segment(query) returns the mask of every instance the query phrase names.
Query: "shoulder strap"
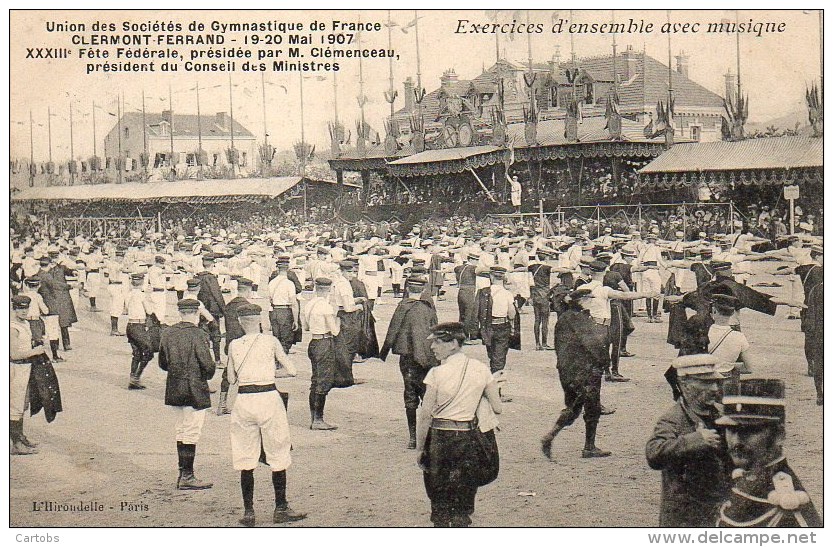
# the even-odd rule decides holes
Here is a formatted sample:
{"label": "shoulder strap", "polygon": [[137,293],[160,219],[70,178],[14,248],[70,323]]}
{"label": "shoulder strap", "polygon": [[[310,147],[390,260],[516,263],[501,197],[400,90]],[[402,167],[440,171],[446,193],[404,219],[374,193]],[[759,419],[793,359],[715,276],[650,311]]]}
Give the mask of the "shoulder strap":
{"label": "shoulder strap", "polygon": [[736,332],[734,330],[730,328],[722,337],[718,342],[713,349],[709,351],[709,354],[713,354],[720,346],[725,340],[732,332]]}
{"label": "shoulder strap", "polygon": [[244,357],[240,364],[239,368],[235,368],[235,374],[239,382],[239,375],[243,368],[251,351],[261,337],[261,334],[257,334],[255,338],[244,356]]}
{"label": "shoulder strap", "polygon": [[457,397],[460,393],[465,375],[467,371],[467,367],[470,359],[466,357],[462,372],[457,385],[455,389],[455,393],[447,400],[443,404],[438,407],[432,412],[432,416],[437,414],[441,412],[447,408]]}
{"label": "shoulder strap", "polygon": [[818,266],[814,264],[806,273],[802,278],[802,284],[805,285],[808,279],[810,274],[810,273]]}

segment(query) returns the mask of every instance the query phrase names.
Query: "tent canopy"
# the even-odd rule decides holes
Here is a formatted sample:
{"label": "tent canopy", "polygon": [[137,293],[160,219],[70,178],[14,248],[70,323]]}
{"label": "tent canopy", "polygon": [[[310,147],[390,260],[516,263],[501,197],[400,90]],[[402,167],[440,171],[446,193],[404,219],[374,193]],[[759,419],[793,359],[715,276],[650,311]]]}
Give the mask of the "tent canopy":
{"label": "tent canopy", "polygon": [[821,138],[790,136],[782,137],[748,139],[743,141],[676,144],[639,171],[640,175],[693,172],[784,169],[811,168],[820,168],[823,164],[823,144]]}
{"label": "tent canopy", "polygon": [[11,198],[13,202],[48,201],[111,201],[134,202],[165,202],[169,203],[184,202],[204,203],[209,202],[227,202],[249,200],[253,198],[266,199],[276,198],[301,182],[302,177],[275,177],[271,178],[192,180],[185,181],[138,183],[40,187],[25,188]]}

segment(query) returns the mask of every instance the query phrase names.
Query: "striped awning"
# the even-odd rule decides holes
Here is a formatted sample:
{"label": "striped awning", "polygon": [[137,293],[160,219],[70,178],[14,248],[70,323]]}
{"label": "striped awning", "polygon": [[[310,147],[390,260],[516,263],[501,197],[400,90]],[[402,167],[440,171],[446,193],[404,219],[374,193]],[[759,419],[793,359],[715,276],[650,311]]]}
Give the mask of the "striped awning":
{"label": "striped awning", "polygon": [[761,138],[730,142],[691,143],[675,145],[639,171],[639,175],[647,175],[679,173],[695,173],[717,171],[782,170],[814,168],[821,168],[823,164],[823,144],[821,138],[794,136],[784,137]]}
{"label": "striped awning", "polygon": [[172,203],[183,202],[206,203],[220,203],[272,199],[283,194],[301,182],[302,177],[275,177],[271,178],[192,180],[184,181],[66,186],[37,187],[25,188],[11,197],[12,202],[55,201],[109,201],[132,202],[159,202]]}

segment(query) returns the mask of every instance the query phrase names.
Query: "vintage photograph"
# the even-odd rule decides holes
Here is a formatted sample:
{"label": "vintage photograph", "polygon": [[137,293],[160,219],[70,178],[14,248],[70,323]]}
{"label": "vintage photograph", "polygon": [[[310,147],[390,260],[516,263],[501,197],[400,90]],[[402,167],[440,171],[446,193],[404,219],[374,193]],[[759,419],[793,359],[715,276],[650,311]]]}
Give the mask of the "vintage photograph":
{"label": "vintage photograph", "polygon": [[790,529],[823,527],[823,230],[823,10],[649,10],[623,5],[621,9],[137,10],[10,10],[10,218],[9,524],[29,543],[57,528],[400,528],[404,527]]}

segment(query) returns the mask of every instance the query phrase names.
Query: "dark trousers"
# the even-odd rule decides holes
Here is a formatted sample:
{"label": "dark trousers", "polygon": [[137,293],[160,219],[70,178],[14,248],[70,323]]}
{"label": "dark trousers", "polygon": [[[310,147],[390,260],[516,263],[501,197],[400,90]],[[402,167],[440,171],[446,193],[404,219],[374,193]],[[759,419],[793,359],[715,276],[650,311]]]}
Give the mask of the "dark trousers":
{"label": "dark trousers", "polygon": [[404,397],[404,404],[406,409],[417,409],[425,394],[426,388],[424,381],[426,375],[429,369],[424,368],[415,361],[411,355],[401,355],[399,365],[403,379],[404,389],[403,393]]}
{"label": "dark trousers", "polygon": [[216,361],[220,361],[220,343],[222,336],[219,323],[219,318],[214,318],[216,320],[202,324],[203,328],[208,332],[211,341],[213,354]]}
{"label": "dark trousers", "polygon": [[354,384],[352,372],[352,362],[345,367],[337,358],[336,343],[334,338],[310,340],[308,348],[308,356],[311,362],[312,370],[310,392],[319,395],[326,395],[332,388],[348,387]]}
{"label": "dark trousers", "polygon": [[565,407],[561,412],[556,422],[556,427],[560,429],[571,425],[583,412],[585,423],[598,423],[601,413],[601,403],[600,398],[602,371],[593,368],[584,380],[578,383],[572,379],[561,378],[562,387],[564,391]]}
{"label": "dark trousers", "polygon": [[625,319],[623,310],[619,303],[612,301],[610,302],[611,320],[609,327],[610,347],[610,367],[606,371],[610,370],[614,373],[618,373],[619,369],[620,353],[623,348],[623,344],[625,336]]}
{"label": "dark trousers", "polygon": [[37,344],[42,343],[45,335],[45,325],[42,319],[28,319],[33,342]]}
{"label": "dark trousers", "polygon": [[461,286],[458,292],[457,299],[459,314],[459,321],[464,325],[468,339],[475,339],[478,332],[476,310],[476,291],[474,286]]}
{"label": "dark trousers", "polygon": [[549,302],[536,302],[533,298],[534,332],[536,345],[547,345],[548,329],[550,314]]}
{"label": "dark trousers", "polygon": [[132,351],[131,372],[131,376],[139,376],[147,364],[153,357],[154,353],[149,345],[148,332],[145,324],[133,323],[128,323],[126,329],[126,335]]}
{"label": "dark trousers", "polygon": [[477,487],[469,472],[476,463],[473,455],[478,449],[472,431],[450,431],[430,429],[424,450],[428,457],[427,469],[424,469],[423,476],[426,492],[431,502],[431,520],[435,527],[465,527],[471,523],[470,517],[474,512]]}
{"label": "dark trousers", "polygon": [[293,313],[290,308],[278,308],[270,311],[269,315],[272,334],[279,340],[285,352],[288,352],[294,343],[295,334],[294,333],[294,322]]}
{"label": "dark trousers", "polygon": [[805,353],[808,363],[808,368],[812,373],[817,393],[817,397],[823,398],[823,389],[824,367],[823,358],[824,344],[822,333],[808,332],[805,335]]}
{"label": "dark trousers", "polygon": [[509,350],[510,330],[510,325],[508,322],[503,324],[491,325],[491,338],[490,343],[486,345],[487,353],[489,359],[490,369],[492,373],[505,369],[506,363],[506,358]]}

